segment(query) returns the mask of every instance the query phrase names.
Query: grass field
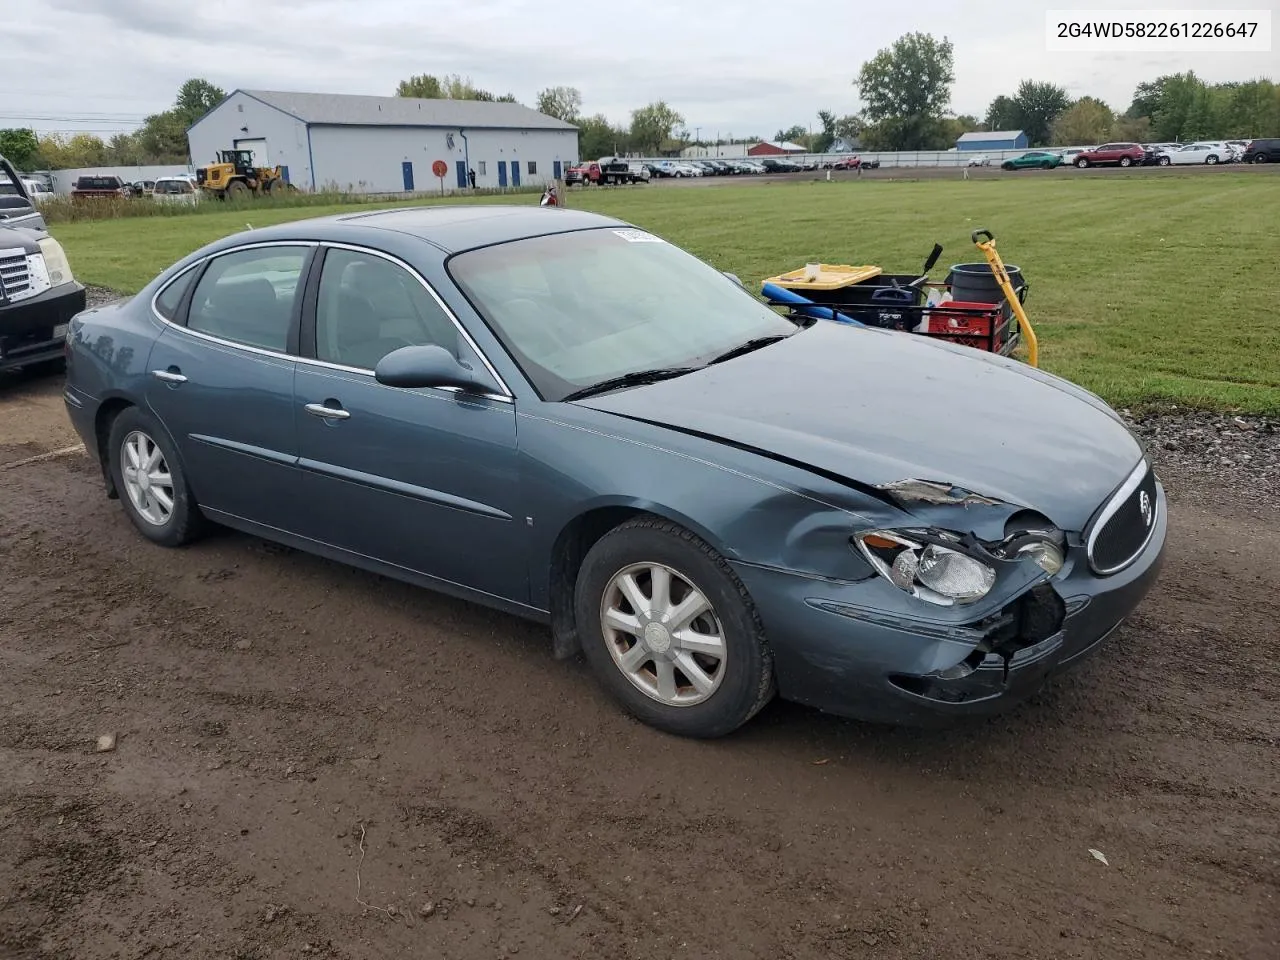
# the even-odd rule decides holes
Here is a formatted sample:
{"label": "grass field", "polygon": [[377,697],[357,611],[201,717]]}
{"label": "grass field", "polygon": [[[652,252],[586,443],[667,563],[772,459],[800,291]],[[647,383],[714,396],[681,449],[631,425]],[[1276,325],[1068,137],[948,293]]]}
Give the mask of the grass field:
{"label": "grass field", "polygon": [[[890,273],[918,270],[935,240],[946,246],[933,278],[941,279],[951,263],[982,260],[969,238],[973,228],[990,228],[1007,263],[1020,265],[1030,285],[1026,306],[1041,341],[1041,366],[1096,391],[1115,405],[1139,405],[1152,400],[1280,415],[1280,325],[1276,305],[1280,240],[1274,211],[1280,210],[1280,176],[1223,172],[1215,176],[1093,177],[1077,181],[1020,176],[1006,180],[857,181],[675,188],[655,187],[571,192],[569,205],[617,216],[659,233],[757,288],[761,278],[814,261],[881,264]],[[136,291],[167,264],[205,243],[235,230],[342,210],[312,207],[62,224],[55,226],[80,280],[127,292]],[[857,357],[850,357],[850,379],[857,380]],[[536,195],[508,201],[535,204]]]}

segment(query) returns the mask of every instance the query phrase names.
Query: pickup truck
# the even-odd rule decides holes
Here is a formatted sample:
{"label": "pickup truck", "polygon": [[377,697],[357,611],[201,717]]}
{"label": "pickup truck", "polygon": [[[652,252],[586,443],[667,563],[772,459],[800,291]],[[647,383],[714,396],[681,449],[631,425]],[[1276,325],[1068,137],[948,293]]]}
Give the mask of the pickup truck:
{"label": "pickup truck", "polygon": [[0,370],[43,364],[60,365],[64,359],[65,341],[69,320],[86,307],[86,289],[75,280],[64,252],[58,241],[49,235],[42,217],[38,214],[21,178],[5,158],[0,156],[0,221]]}
{"label": "pickup truck", "polygon": [[127,197],[132,195],[132,189],[119,176],[82,176],[77,179],[70,193],[73,199],[107,198],[116,197]]}
{"label": "pickup truck", "polygon": [[649,178],[648,172],[640,163],[634,166],[625,160],[617,158],[602,158],[597,162],[590,162],[569,168],[566,172],[565,181],[569,186],[575,183],[605,185],[648,182]]}

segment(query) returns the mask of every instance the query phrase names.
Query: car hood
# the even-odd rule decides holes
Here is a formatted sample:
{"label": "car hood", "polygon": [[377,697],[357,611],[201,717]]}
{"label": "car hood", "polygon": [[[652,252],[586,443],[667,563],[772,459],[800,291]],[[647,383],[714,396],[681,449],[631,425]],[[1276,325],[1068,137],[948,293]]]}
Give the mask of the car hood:
{"label": "car hood", "polygon": [[1144,454],[1139,443],[1111,408],[1086,390],[1014,360],[912,334],[820,321],[790,338],[754,352],[678,378],[577,401],[582,406],[750,448],[864,486],[880,487],[911,479],[937,482],[1042,512],[1063,529],[1080,530],[1099,505],[1125,479]]}

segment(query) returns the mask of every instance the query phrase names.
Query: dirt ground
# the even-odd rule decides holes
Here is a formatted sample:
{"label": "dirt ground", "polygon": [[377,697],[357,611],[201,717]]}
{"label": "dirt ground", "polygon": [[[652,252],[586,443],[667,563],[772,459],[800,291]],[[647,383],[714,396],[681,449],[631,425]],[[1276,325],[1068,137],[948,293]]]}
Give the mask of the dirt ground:
{"label": "dirt ground", "polygon": [[[549,958],[1106,958],[1212,957],[1267,960],[1280,956],[1280,517],[1274,489],[1219,483],[1167,466],[1173,518],[1168,561],[1157,589],[1101,655],[1010,716],[942,732],[861,726],[776,702],[738,735],[711,744],[670,739],[621,716],[579,663],[554,663],[542,628],[227,532],[179,552],[152,546],[135,533],[81,452],[28,460],[76,443],[61,410],[59,377],[0,380],[0,958]],[[114,751],[95,750],[102,734],[116,734]]]}

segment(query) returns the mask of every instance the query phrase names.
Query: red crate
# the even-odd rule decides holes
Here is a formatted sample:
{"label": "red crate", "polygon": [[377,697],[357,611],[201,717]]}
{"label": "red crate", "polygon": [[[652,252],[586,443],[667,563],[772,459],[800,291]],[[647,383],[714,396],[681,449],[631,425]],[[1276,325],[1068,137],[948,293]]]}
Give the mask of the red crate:
{"label": "red crate", "polygon": [[[993,327],[998,326],[1001,316],[1001,304],[950,300],[925,312],[926,328],[923,332],[930,334],[947,334],[960,336],[990,338]],[[982,310],[981,314],[955,312],[958,310]]]}

